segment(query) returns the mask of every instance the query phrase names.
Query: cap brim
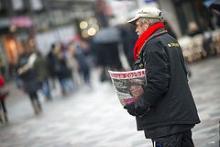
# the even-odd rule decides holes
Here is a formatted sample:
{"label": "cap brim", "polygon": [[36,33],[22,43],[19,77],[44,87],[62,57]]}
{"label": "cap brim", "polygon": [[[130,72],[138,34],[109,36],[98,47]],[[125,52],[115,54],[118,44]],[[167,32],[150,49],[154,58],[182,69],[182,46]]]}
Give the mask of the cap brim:
{"label": "cap brim", "polygon": [[135,23],[139,17],[135,17],[127,21],[128,23],[135,24]]}

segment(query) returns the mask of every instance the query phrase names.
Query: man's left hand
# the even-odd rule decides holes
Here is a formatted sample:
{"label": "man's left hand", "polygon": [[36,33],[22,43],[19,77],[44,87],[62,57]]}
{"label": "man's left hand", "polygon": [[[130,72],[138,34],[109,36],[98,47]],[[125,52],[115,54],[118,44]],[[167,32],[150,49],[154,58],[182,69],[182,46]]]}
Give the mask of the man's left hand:
{"label": "man's left hand", "polygon": [[130,103],[132,104],[128,104],[123,107],[128,111],[129,114],[133,116],[137,116],[135,107],[134,103]]}

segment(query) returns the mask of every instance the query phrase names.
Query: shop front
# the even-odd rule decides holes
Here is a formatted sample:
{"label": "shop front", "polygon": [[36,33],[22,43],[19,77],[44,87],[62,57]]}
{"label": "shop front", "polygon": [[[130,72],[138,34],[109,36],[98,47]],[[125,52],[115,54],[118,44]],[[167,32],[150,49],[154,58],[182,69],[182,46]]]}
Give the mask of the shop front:
{"label": "shop front", "polygon": [[1,59],[4,67],[6,67],[6,73],[9,73],[9,75],[13,74],[15,66],[17,63],[19,56],[23,53],[24,49],[24,42],[28,42],[27,41],[29,38],[32,27],[32,22],[30,18],[25,16],[20,16],[18,17],[8,18],[8,23],[5,27],[3,31],[1,31],[0,39],[1,49]]}

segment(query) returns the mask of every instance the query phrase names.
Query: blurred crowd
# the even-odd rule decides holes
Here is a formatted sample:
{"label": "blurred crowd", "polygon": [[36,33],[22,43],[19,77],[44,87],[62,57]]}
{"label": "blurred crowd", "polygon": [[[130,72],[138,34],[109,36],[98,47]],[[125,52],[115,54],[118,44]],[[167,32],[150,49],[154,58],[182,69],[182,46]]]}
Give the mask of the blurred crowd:
{"label": "blurred crowd", "polygon": [[[133,58],[133,53],[132,49],[134,45],[137,35],[136,35],[133,27],[128,25],[119,25],[121,26],[105,28],[101,31],[91,40],[76,39],[67,43],[59,42],[52,43],[48,53],[44,55],[39,51],[34,43],[29,41],[23,42],[24,52],[20,55],[17,63],[13,70],[12,69],[17,88],[26,93],[29,98],[35,114],[37,115],[42,112],[42,102],[39,98],[39,95],[43,95],[44,99],[49,102],[53,100],[53,91],[56,91],[59,87],[62,97],[65,97],[75,92],[81,88],[86,86],[87,88],[92,89],[91,76],[91,70],[94,69],[96,70],[95,74],[98,74],[98,78],[100,82],[109,81],[108,70],[127,70],[132,66]],[[123,65],[123,60],[120,56],[124,56],[128,66]],[[7,111],[4,104],[4,113],[7,118]]]}
{"label": "blurred crowd", "polygon": [[89,52],[89,47],[87,43],[83,41],[78,42],[72,42],[67,45],[60,43],[56,43],[52,44],[49,52],[45,57],[33,46],[20,55],[16,69],[16,79],[17,87],[22,89],[26,93],[27,93],[30,99],[34,109],[35,114],[39,114],[42,110],[38,95],[38,90],[42,92],[46,100],[49,101],[53,99],[51,92],[56,87],[56,80],[59,83],[63,96],[65,96],[77,89],[80,85],[85,84],[91,87],[90,80],[90,73]]}

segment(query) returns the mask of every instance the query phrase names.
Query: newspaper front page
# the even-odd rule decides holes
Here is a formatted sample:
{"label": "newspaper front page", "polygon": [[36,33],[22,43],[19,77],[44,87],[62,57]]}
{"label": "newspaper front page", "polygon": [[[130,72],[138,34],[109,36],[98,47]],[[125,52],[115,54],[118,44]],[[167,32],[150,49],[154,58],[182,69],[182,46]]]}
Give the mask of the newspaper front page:
{"label": "newspaper front page", "polygon": [[123,106],[124,106],[131,103],[136,101],[138,98],[136,97],[131,93],[131,89],[137,88],[141,86],[142,87],[146,84],[145,69],[139,69],[141,70],[136,70],[123,72],[117,71],[108,71],[112,80],[113,85],[115,89],[120,102]]}

